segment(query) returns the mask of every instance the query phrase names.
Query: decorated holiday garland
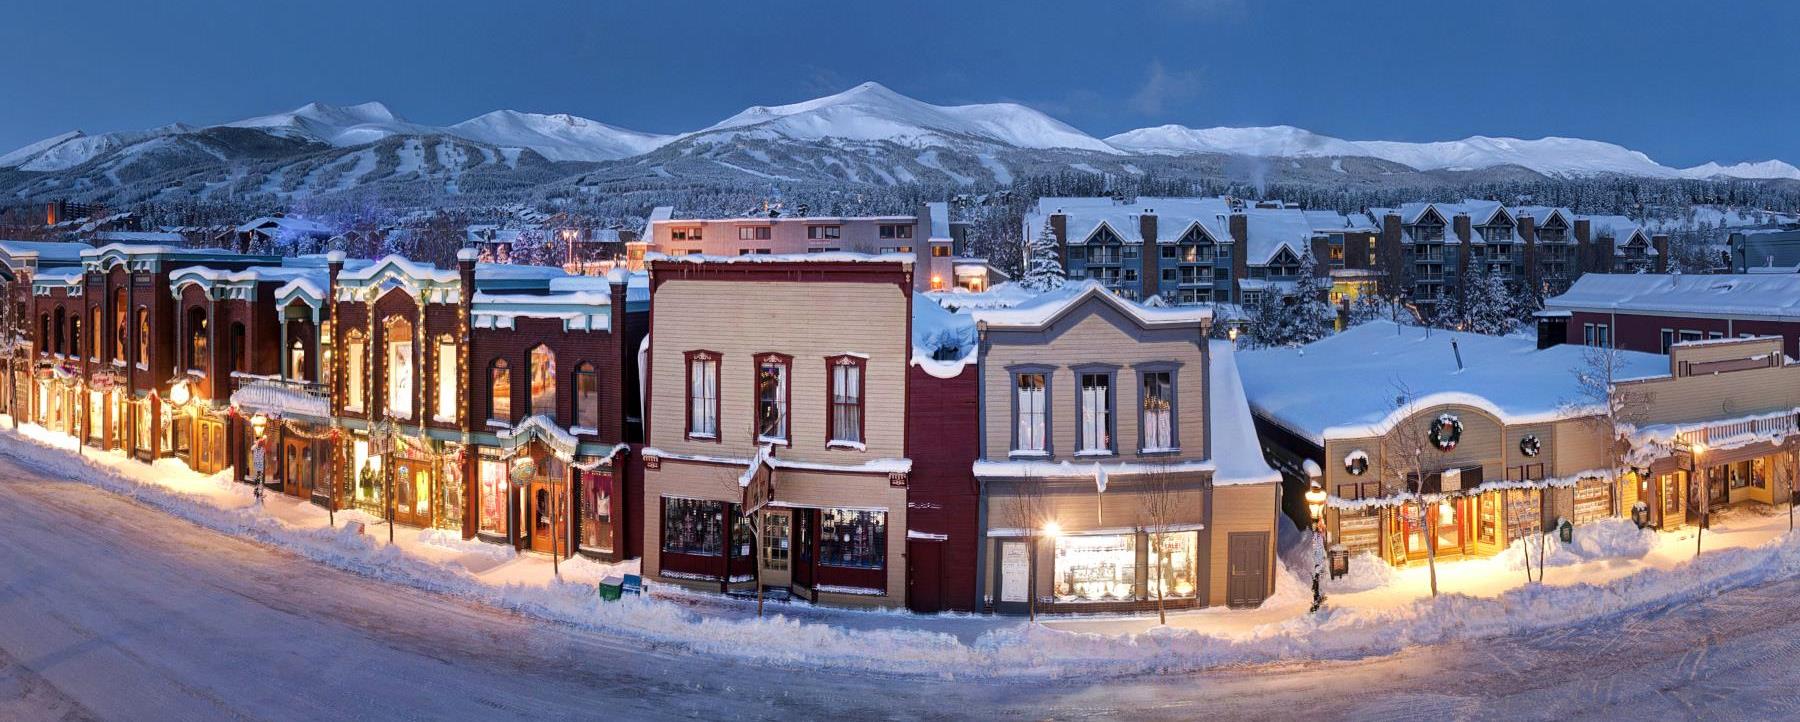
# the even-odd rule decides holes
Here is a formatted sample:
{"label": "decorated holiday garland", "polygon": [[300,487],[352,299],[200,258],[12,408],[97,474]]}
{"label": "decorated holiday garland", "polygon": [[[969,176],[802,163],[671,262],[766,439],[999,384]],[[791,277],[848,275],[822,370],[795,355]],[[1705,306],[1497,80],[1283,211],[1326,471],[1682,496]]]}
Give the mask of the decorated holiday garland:
{"label": "decorated holiday garland", "polygon": [[1541,452],[1541,443],[1539,439],[1536,435],[1526,435],[1520,440],[1519,445],[1520,452],[1527,457],[1537,457]]}
{"label": "decorated holiday garland", "polygon": [[1428,432],[1428,437],[1434,446],[1441,451],[1449,451],[1454,449],[1460,441],[1464,428],[1462,423],[1457,415],[1447,412],[1440,415],[1431,426]]}
{"label": "decorated holiday garland", "polygon": [[1361,476],[1367,472],[1369,464],[1369,456],[1365,451],[1358,449],[1347,454],[1344,459],[1344,467],[1348,473],[1354,476]]}

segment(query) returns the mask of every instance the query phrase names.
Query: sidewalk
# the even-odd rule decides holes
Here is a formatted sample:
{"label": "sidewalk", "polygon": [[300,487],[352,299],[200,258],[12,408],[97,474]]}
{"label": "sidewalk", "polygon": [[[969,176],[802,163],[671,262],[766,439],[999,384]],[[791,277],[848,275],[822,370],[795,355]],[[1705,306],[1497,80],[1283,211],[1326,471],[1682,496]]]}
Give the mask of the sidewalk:
{"label": "sidewalk", "polygon": [[[1396,569],[1369,558],[1353,559],[1351,576],[1326,583],[1329,600],[1321,614],[1309,614],[1310,581],[1278,564],[1275,595],[1255,610],[1212,608],[1170,613],[1168,627],[1158,625],[1156,615],[1044,616],[1035,626],[1020,618],[963,614],[919,615],[903,610],[851,610],[769,601],[765,618],[755,618],[755,601],[652,585],[644,597],[605,603],[593,588],[603,577],[637,571],[636,561],[608,564],[580,558],[561,561],[559,580],[547,556],[460,538],[450,531],[397,528],[390,546],[385,522],[359,511],[338,512],[334,530],[324,508],[270,491],[259,509],[250,488],[222,473],[203,477],[172,458],[147,465],[116,453],[82,449],[86,465],[74,464],[75,439],[23,423],[16,434],[0,431],[0,453],[66,478],[93,484],[213,529],[251,537],[333,566],[407,586],[460,596],[503,608],[654,644],[792,666],[848,666],[886,673],[1008,675],[1120,674],[1313,659],[1344,659],[1396,651],[1410,645],[1522,632],[1597,619],[1638,605],[1670,603],[1715,589],[1800,575],[1800,545],[1787,532],[1786,510],[1737,509],[1718,515],[1705,535],[1702,564],[1693,564],[1694,530],[1666,534],[1637,530],[1624,520],[1580,526],[1570,548],[1552,542],[1543,584],[1527,583],[1518,547],[1498,557],[1438,564],[1439,598],[1430,598],[1425,564]],[[346,530],[347,522],[362,522],[362,535]]]}

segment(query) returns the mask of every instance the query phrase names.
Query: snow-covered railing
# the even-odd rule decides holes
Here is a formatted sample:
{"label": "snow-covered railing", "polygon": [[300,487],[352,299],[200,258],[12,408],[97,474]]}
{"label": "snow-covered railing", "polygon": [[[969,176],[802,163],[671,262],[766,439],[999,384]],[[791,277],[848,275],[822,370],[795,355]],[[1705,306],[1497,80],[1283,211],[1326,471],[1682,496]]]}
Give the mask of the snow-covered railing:
{"label": "snow-covered railing", "polygon": [[271,412],[283,415],[298,415],[316,418],[329,418],[330,413],[326,387],[322,384],[285,379],[278,377],[234,372],[231,376],[235,388],[230,398],[232,405],[251,411]]}
{"label": "snow-covered railing", "polygon": [[1800,433],[1800,408],[1712,421],[1683,424],[1666,424],[1626,429],[1625,437],[1630,446],[1626,461],[1634,465],[1647,465],[1680,449],[1702,448],[1717,451],[1735,449],[1761,442],[1783,443],[1790,436]]}
{"label": "snow-covered railing", "polygon": [[1681,431],[1677,438],[1682,443],[1690,445],[1697,443],[1709,446],[1724,446],[1743,439],[1756,440],[1789,434],[1796,431],[1795,417],[1787,414],[1776,416],[1758,417],[1710,425]]}

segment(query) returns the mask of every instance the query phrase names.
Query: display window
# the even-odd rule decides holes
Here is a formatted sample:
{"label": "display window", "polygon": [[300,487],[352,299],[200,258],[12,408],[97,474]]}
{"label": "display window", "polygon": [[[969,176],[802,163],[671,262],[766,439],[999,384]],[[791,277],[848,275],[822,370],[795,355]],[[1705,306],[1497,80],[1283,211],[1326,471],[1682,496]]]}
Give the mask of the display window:
{"label": "display window", "polygon": [[583,472],[581,476],[581,494],[580,545],[585,548],[598,551],[609,552],[613,550],[613,521],[612,512],[614,493],[614,476],[608,473]]}
{"label": "display window", "polygon": [[886,512],[842,509],[824,509],[821,513],[819,544],[819,563],[826,566],[869,569],[885,568],[886,530]]}
{"label": "display window", "polygon": [[1058,537],[1055,542],[1053,597],[1060,602],[1127,601],[1135,599],[1138,564],[1135,534],[1117,535],[1091,535]]}
{"label": "display window", "polygon": [[478,462],[478,486],[479,506],[478,515],[479,531],[496,534],[504,534],[506,530],[506,513],[508,489],[507,468],[503,461],[483,458]]}
{"label": "display window", "polygon": [[1150,589],[1153,597],[1159,588],[1163,599],[1192,599],[1197,593],[1197,566],[1198,532],[1169,532],[1150,535],[1149,539],[1151,555],[1148,560]]}
{"label": "display window", "polygon": [[677,498],[665,498],[662,528],[662,552],[707,556],[720,556],[723,552],[724,510],[725,504],[719,501]]}

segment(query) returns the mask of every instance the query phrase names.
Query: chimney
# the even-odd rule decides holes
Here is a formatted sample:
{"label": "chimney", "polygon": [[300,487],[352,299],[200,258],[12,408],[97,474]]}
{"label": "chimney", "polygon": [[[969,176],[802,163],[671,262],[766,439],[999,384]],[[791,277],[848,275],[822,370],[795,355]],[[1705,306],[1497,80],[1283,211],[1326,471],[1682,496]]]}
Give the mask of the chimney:
{"label": "chimney", "polygon": [[[1311,239],[1310,250],[1314,260],[1314,276],[1319,277],[1328,276],[1331,267],[1330,254],[1330,241],[1328,237],[1318,236]],[[1346,239],[1344,243],[1348,246],[1350,240]]]}
{"label": "chimney", "polygon": [[1160,294],[1160,248],[1158,244],[1158,219],[1153,209],[1145,208],[1144,213],[1139,216],[1139,228],[1142,241],[1140,252],[1140,299],[1147,300]]}
{"label": "chimney", "polygon": [[1652,237],[1652,247],[1655,249],[1657,256],[1654,262],[1656,273],[1667,273],[1668,265],[1669,241],[1669,236],[1665,234],[1657,234]]}
{"label": "chimney", "polygon": [[1248,246],[1247,217],[1242,211],[1233,213],[1229,216],[1228,227],[1233,244],[1231,261],[1232,265],[1233,301],[1242,303],[1242,295],[1239,283],[1248,277],[1247,264]]}
{"label": "chimney", "polygon": [[[1467,213],[1458,213],[1452,217],[1453,228],[1460,250],[1457,257],[1456,270],[1457,275],[1455,291],[1459,301],[1466,300],[1469,274],[1469,261],[1471,253],[1471,221]],[[1451,241],[1446,239],[1447,244]]]}
{"label": "chimney", "polygon": [[1517,217],[1517,229],[1523,245],[1524,278],[1528,289],[1537,289],[1541,287],[1539,273],[1539,265],[1537,259],[1537,249],[1535,229],[1535,220],[1533,216],[1528,214]]}
{"label": "chimney", "polygon": [[1591,220],[1584,217],[1578,217],[1573,223],[1573,230],[1577,247],[1578,263],[1579,267],[1574,275],[1578,276],[1581,272],[1592,272],[1597,271],[1598,265],[1593,250],[1591,238]]}
{"label": "chimney", "polygon": [[1050,227],[1055,236],[1058,260],[1066,274],[1068,267],[1067,232],[1067,215],[1060,208],[1050,216]]}
{"label": "chimney", "polygon": [[1406,276],[1402,267],[1403,250],[1401,241],[1402,225],[1399,215],[1393,211],[1382,215],[1382,226],[1376,242],[1377,257],[1381,266],[1383,293],[1390,298],[1398,297],[1401,290],[1401,284]]}

